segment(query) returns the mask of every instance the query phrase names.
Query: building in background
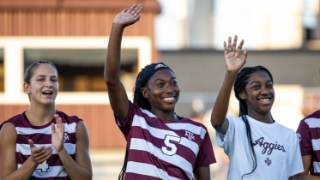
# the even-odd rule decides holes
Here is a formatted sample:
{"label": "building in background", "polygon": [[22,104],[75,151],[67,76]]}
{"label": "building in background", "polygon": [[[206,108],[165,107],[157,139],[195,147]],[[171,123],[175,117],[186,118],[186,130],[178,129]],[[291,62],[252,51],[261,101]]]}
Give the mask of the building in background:
{"label": "building in background", "polygon": [[123,41],[121,76],[125,86],[130,93],[133,87],[134,78],[141,67],[154,61],[158,61],[158,53],[154,43],[154,19],[160,10],[158,2],[154,0],[97,0],[93,1],[73,0],[25,0],[21,1],[1,0],[0,7],[0,122],[26,110],[29,104],[27,96],[23,91],[23,73],[25,68],[36,60],[49,60],[56,64],[59,72],[59,94],[56,101],[57,109],[64,111],[68,114],[74,114],[84,119],[90,134],[90,148],[100,149],[113,148],[125,148],[125,141],[123,136],[116,126],[109,102],[105,84],[103,78],[103,69],[109,35],[113,19],[121,10],[135,3],[140,3],[144,4],[143,17],[139,22],[125,30]]}
{"label": "building in background", "polygon": [[[238,35],[240,39],[246,39],[245,47],[249,49],[247,66],[262,65],[270,69],[274,76],[276,87],[280,88],[276,100],[276,104],[295,104],[295,108],[300,110],[300,116],[295,115],[295,122],[302,116],[320,108],[320,77],[319,73],[320,65],[320,35],[319,0],[305,0],[263,1],[247,0],[241,1],[231,0],[227,1],[219,0],[99,0],[92,1],[72,0],[33,0],[21,1],[1,0],[0,5],[0,62],[0,122],[26,109],[28,105],[28,98],[23,92],[23,71],[31,62],[41,59],[46,59],[54,62],[58,66],[60,90],[57,100],[57,108],[71,114],[76,114],[84,119],[89,129],[91,141],[91,148],[124,148],[125,143],[121,133],[116,127],[111,109],[108,102],[108,97],[103,79],[103,65],[108,41],[108,37],[114,16],[122,9],[134,3],[144,4],[141,21],[125,30],[123,41],[122,61],[123,61],[121,77],[130,97],[137,72],[145,65],[151,62],[164,61],[176,72],[181,89],[181,95],[176,111],[180,116],[198,117],[211,110],[223,78],[225,66],[222,49],[222,42],[226,40],[228,36]],[[285,112],[292,107],[286,107],[275,105],[274,112],[284,112],[277,117],[282,118]],[[292,103],[287,103],[286,97],[281,97],[289,94],[294,94],[291,98],[297,100]]]}
{"label": "building in background", "polygon": [[[181,88],[180,102],[177,107],[177,113],[190,117],[197,110],[192,107],[192,103],[202,101],[202,108],[201,113],[210,112],[223,79],[225,68],[225,64],[222,51],[223,43],[230,36],[238,35],[239,39],[245,39],[245,46],[249,51],[246,66],[262,65],[268,68],[273,75],[276,86],[276,101],[272,111],[275,119],[294,129],[300,119],[309,113],[320,108],[320,16],[319,11],[320,5],[319,0],[285,0],[280,2],[275,0],[267,1],[246,0],[242,1],[232,0],[177,0],[173,2],[169,0],[158,0],[163,10],[156,19],[156,44],[160,52],[160,59],[172,67],[176,74]],[[283,120],[286,114],[292,114],[289,119]],[[169,23],[173,30],[166,28]],[[296,109],[297,113],[292,113],[292,109]],[[287,98],[292,98],[288,104]]]}

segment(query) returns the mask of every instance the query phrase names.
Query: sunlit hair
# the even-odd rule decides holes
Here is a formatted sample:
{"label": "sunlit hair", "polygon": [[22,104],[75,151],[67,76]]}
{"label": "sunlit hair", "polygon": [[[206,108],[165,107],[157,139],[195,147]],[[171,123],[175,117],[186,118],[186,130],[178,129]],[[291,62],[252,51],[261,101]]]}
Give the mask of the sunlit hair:
{"label": "sunlit hair", "polygon": [[30,80],[34,73],[34,72],[40,65],[45,64],[51,65],[56,71],[58,73],[56,66],[51,62],[46,60],[39,60],[35,62],[34,62],[26,68],[24,75],[24,82],[28,84],[30,84]]}
{"label": "sunlit hair", "polygon": [[239,102],[239,115],[244,122],[246,127],[246,131],[247,137],[248,142],[251,153],[251,157],[253,162],[253,166],[251,172],[245,173],[247,174],[242,175],[242,179],[243,177],[244,176],[249,175],[255,171],[257,167],[257,160],[256,155],[252,142],[252,135],[250,125],[246,116],[248,113],[248,108],[245,100],[241,99],[240,97],[240,93],[245,90],[245,88],[252,73],[259,71],[263,71],[267,73],[270,78],[272,83],[273,83],[273,78],[271,74],[268,69],[262,66],[255,66],[251,67],[244,67],[237,75],[234,84],[234,91],[235,95]]}
{"label": "sunlit hair", "polygon": [[[146,87],[148,81],[155,72],[161,69],[168,69],[172,71],[173,74],[173,72],[167,65],[162,62],[158,62],[160,63],[153,63],[146,66],[140,71],[136,79],[135,86],[133,90],[134,92],[133,103],[139,106],[140,108],[149,110],[150,112],[151,110],[151,106],[148,100],[142,95],[141,88]],[[123,166],[118,177],[119,180],[123,180],[125,176],[126,167],[127,165],[128,151],[128,147],[127,145],[126,149],[124,161]]]}

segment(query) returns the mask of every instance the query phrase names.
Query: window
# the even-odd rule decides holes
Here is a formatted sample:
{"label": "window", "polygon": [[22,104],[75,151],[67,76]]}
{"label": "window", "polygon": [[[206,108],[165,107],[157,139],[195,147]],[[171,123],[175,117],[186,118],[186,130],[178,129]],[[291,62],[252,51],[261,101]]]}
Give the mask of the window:
{"label": "window", "polygon": [[[33,62],[39,60],[49,60],[55,64],[58,70],[59,76],[59,91],[76,92],[87,92],[106,91],[106,87],[103,76],[104,70],[104,64],[106,56],[106,49],[43,49],[26,48],[24,51],[24,70]],[[121,65],[120,77],[125,87],[128,91],[132,90],[138,69],[138,49],[122,49],[121,54]]]}

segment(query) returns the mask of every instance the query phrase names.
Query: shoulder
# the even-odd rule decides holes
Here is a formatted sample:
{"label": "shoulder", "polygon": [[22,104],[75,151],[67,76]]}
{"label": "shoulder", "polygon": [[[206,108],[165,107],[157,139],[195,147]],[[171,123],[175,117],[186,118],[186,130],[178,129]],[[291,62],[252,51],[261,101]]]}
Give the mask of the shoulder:
{"label": "shoulder", "polygon": [[280,124],[276,122],[275,122],[280,129],[280,131],[282,135],[283,136],[289,139],[293,139],[294,140],[298,138],[297,134],[294,130],[284,126],[285,125]]}
{"label": "shoulder", "polygon": [[[182,118],[182,121],[181,122],[195,126],[201,127],[205,129],[207,128],[205,127],[204,124],[201,123],[188,118]],[[181,121],[177,121],[175,122],[179,122]]]}
{"label": "shoulder", "polygon": [[17,134],[15,127],[15,125],[13,123],[9,122],[3,124],[1,129],[0,130],[0,141],[5,143],[6,141],[6,143],[10,141],[15,141]]}
{"label": "shoulder", "polygon": [[13,125],[16,126],[22,126],[21,124],[25,118],[24,117],[23,113],[21,114],[19,114],[12,117],[7,120],[0,125],[0,131],[3,127],[3,126],[9,122]]}
{"label": "shoulder", "polygon": [[242,119],[242,117],[238,116],[237,117],[230,114],[227,114],[226,118],[229,122],[229,124],[237,124],[244,123]]}
{"label": "shoulder", "polygon": [[309,126],[310,127],[320,127],[320,110],[316,111],[311,114],[310,114],[303,119],[301,120],[300,124],[305,124]]}
{"label": "shoulder", "polygon": [[58,115],[63,119],[61,120],[65,123],[69,123],[68,124],[76,122],[76,123],[80,121],[82,121],[82,119],[81,119],[77,116],[70,116],[65,113],[61,111],[57,111]]}

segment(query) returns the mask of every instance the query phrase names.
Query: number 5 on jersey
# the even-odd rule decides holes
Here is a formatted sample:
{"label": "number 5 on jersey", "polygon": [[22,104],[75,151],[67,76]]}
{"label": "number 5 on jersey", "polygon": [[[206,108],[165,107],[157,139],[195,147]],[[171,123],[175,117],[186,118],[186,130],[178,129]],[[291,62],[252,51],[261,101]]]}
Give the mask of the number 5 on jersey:
{"label": "number 5 on jersey", "polygon": [[164,140],[165,147],[164,145],[161,149],[164,154],[172,156],[170,155],[172,155],[176,154],[177,150],[176,144],[180,142],[181,138],[181,137],[174,136],[170,135],[166,135],[165,139]]}

